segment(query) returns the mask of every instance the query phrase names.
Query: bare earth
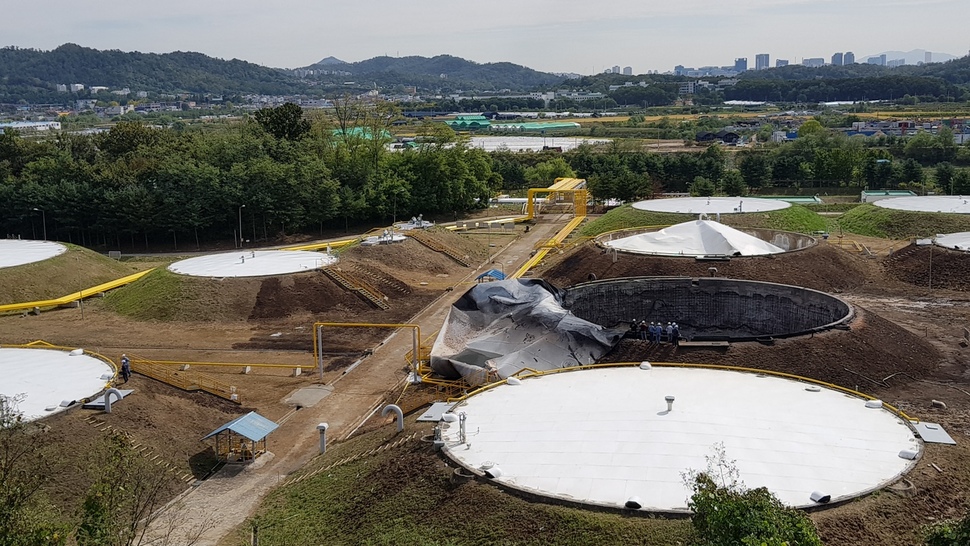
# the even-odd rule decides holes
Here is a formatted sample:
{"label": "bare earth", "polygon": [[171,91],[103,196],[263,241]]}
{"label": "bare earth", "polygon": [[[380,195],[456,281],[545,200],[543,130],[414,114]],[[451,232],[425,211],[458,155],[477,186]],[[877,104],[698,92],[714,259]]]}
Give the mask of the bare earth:
{"label": "bare earth", "polygon": [[[565,218],[551,218],[513,236],[490,236],[491,253],[484,232],[465,236],[442,232],[442,241],[465,252],[478,267],[465,267],[412,241],[388,247],[357,248],[343,256],[340,265],[386,293],[391,311],[378,310],[316,272],[246,281],[206,293],[206,305],[228,304],[222,320],[191,322],[143,322],[120,317],[93,299],[85,304],[83,317],[78,309],[59,310],[28,317],[0,316],[0,343],[22,343],[41,338],[55,344],[94,350],[115,358],[123,352],[145,359],[205,362],[289,364],[292,368],[260,369],[241,375],[241,367],[192,367],[237,387],[241,404],[234,404],[203,393],[188,393],[137,375],[125,387],[137,390],[110,415],[77,409],[50,419],[51,430],[65,443],[100,434],[91,420],[123,430],[172,464],[172,495],[181,492],[187,524],[215,521],[200,544],[216,544],[244,522],[267,492],[317,454],[317,423],[328,422],[331,442],[347,438],[388,399],[395,399],[406,376],[403,354],[411,349],[411,332],[370,328],[324,329],[325,371],[322,378],[313,372],[312,323],[316,321],[420,323],[425,338],[438,330],[451,303],[486,269],[502,267],[509,274],[528,259],[535,244],[552,236]],[[967,368],[967,349],[960,345],[964,326],[970,327],[970,255],[934,250],[934,289],[921,272],[929,271],[928,256],[900,249],[893,258],[867,259],[827,243],[816,248],[772,258],[749,258],[717,263],[719,275],[799,285],[835,293],[859,308],[850,330],[779,341],[774,345],[736,344],[725,350],[654,348],[626,339],[607,359],[615,361],[655,360],[731,364],[788,371],[852,387],[876,395],[916,417],[942,424],[957,441],[958,446],[929,445],[916,470],[906,477],[914,487],[902,493],[884,492],[812,514],[827,544],[914,544],[914,528],[937,519],[961,515],[968,507],[970,444],[970,373]],[[635,275],[707,276],[709,264],[689,260],[621,255],[615,264],[593,245],[586,243],[546,260],[537,273],[559,287],[585,282],[591,272],[599,279]],[[214,462],[210,446],[199,439],[223,422],[252,409],[283,424],[269,438],[270,455],[247,467],[227,466],[204,481]],[[298,388],[324,384],[334,391],[315,405],[297,410],[284,402]],[[437,393],[417,391],[408,404],[433,398]],[[930,408],[932,399],[945,401],[947,409]],[[295,378],[291,372],[299,365],[305,373]]]}

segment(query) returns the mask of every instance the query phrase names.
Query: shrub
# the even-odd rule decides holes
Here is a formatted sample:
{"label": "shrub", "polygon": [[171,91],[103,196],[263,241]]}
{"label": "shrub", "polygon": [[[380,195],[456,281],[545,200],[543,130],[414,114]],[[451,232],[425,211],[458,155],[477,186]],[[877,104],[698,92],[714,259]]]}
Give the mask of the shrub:
{"label": "shrub", "polygon": [[961,546],[970,544],[970,513],[961,520],[947,520],[935,523],[925,528],[924,533],[924,538],[926,546]]}
{"label": "shrub", "polygon": [[715,445],[715,456],[707,458],[708,468],[703,472],[691,471],[684,474],[684,479],[694,492],[687,506],[694,512],[692,523],[699,543],[708,546],[821,546],[814,524],[803,512],[785,506],[765,488],[747,489],[739,479],[735,462],[726,459],[723,444]]}

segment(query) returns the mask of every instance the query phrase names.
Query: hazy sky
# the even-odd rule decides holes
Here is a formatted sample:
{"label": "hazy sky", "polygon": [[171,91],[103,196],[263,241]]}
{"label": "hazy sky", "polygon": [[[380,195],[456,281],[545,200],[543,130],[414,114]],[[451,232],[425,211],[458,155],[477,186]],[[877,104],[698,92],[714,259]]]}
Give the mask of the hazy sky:
{"label": "hazy sky", "polygon": [[806,57],[830,57],[833,52],[851,50],[860,58],[880,51],[922,49],[966,56],[970,42],[965,30],[970,7],[966,0],[627,0],[497,0],[474,2],[463,0],[362,0],[357,2],[276,0],[220,2],[173,0],[159,3],[77,0],[1,1],[7,5],[0,30],[0,44],[49,50],[69,41],[92,48],[147,52],[196,51],[224,59],[238,58],[264,65],[290,68],[306,66],[330,55],[351,62],[382,55],[397,56],[451,54],[478,62],[508,61],[545,71],[595,73],[614,65],[632,66],[635,74],[650,70],[669,71],[676,65],[732,65],[735,57],[746,57],[753,68],[755,54],[765,52],[795,63]]}

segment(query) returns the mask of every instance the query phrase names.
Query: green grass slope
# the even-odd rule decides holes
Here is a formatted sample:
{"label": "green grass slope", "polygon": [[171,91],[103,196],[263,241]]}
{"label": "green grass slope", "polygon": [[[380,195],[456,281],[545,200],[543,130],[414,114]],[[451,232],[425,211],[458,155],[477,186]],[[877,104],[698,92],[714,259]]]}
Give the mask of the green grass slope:
{"label": "green grass slope", "polygon": [[112,259],[80,246],[62,243],[69,249],[65,252],[52,258],[38,262],[0,269],[0,304],[20,303],[58,298],[93,286],[129,275],[145,268],[145,265],[129,264]]}
{"label": "green grass slope", "polygon": [[639,210],[634,208],[630,205],[624,205],[611,210],[604,215],[584,225],[579,232],[579,236],[595,236],[609,231],[644,226],[670,225],[685,222],[696,218],[696,215],[690,214],[661,213]]}
{"label": "green grass slope", "polygon": [[[828,224],[825,218],[802,206],[795,205],[785,209],[763,213],[727,214],[721,215],[721,220],[724,224],[739,228],[764,228],[806,233],[827,229]],[[625,205],[610,211],[601,217],[586,224],[578,234],[582,236],[595,236],[609,231],[643,226],[668,225],[689,221],[698,218],[695,214],[658,213],[638,210],[629,205]]]}
{"label": "green grass slope", "polygon": [[[262,546],[290,544],[318,544],[326,536],[326,544],[449,544],[476,545],[507,544],[608,545],[617,544],[668,545],[689,543],[693,533],[689,520],[638,517],[529,502],[489,484],[474,481],[458,485],[450,482],[451,470],[426,442],[413,441],[402,446],[321,472],[296,484],[280,487],[265,498],[257,516],[243,525],[236,535],[225,538],[221,544],[236,544],[247,541],[254,522],[260,528],[259,541]],[[311,462],[306,470],[312,470],[394,441],[397,437],[390,427],[384,427],[346,442],[332,446],[325,455]],[[416,430],[412,419],[405,433]]]}
{"label": "green grass slope", "polygon": [[848,211],[838,219],[838,223],[845,232],[866,236],[899,239],[911,237],[929,237],[938,234],[970,231],[970,215],[939,213],[913,212],[888,209],[869,204],[865,204]]}
{"label": "green grass slope", "polygon": [[106,307],[122,315],[143,320],[159,320],[166,321],[175,319],[179,313],[184,293],[183,278],[163,268],[158,268],[132,284],[118,289],[108,294],[105,300]]}
{"label": "green grass slope", "polygon": [[119,314],[138,320],[174,321],[195,322],[235,320],[246,320],[252,311],[261,282],[260,278],[218,279],[180,275],[170,272],[162,266],[137,281],[109,293],[104,301],[106,307]]}

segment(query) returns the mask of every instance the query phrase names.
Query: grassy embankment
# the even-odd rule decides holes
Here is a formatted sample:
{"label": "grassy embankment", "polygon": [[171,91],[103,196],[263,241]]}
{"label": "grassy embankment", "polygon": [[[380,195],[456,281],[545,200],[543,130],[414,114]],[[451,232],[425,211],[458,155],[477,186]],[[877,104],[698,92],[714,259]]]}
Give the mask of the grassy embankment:
{"label": "grassy embankment", "polygon": [[143,264],[130,264],[118,261],[82,247],[65,243],[60,243],[67,247],[67,251],[57,256],[37,262],[0,269],[0,304],[8,304],[53,299],[57,298],[146,269],[151,266]]}
{"label": "grassy embankment", "polygon": [[133,284],[120,288],[109,294],[105,301],[106,307],[122,315],[141,320],[157,320],[168,321],[176,318],[183,299],[184,288],[182,281],[186,278],[175,274],[163,268],[158,268]]}
{"label": "grassy embankment", "polygon": [[[829,223],[825,218],[802,206],[795,205],[781,210],[761,213],[729,214],[721,215],[721,220],[724,224],[739,228],[764,228],[806,233],[828,229]],[[590,237],[614,230],[644,226],[654,226],[669,225],[689,221],[697,218],[696,214],[682,214],[658,213],[638,210],[629,205],[625,205],[612,210],[603,216],[585,225],[579,232],[580,236]]]}
{"label": "grassy embankment", "polygon": [[849,210],[836,220],[844,232],[874,237],[897,239],[905,239],[911,237],[929,237],[939,234],[970,231],[970,216],[958,214],[913,212],[888,209],[869,204],[864,204]]}

